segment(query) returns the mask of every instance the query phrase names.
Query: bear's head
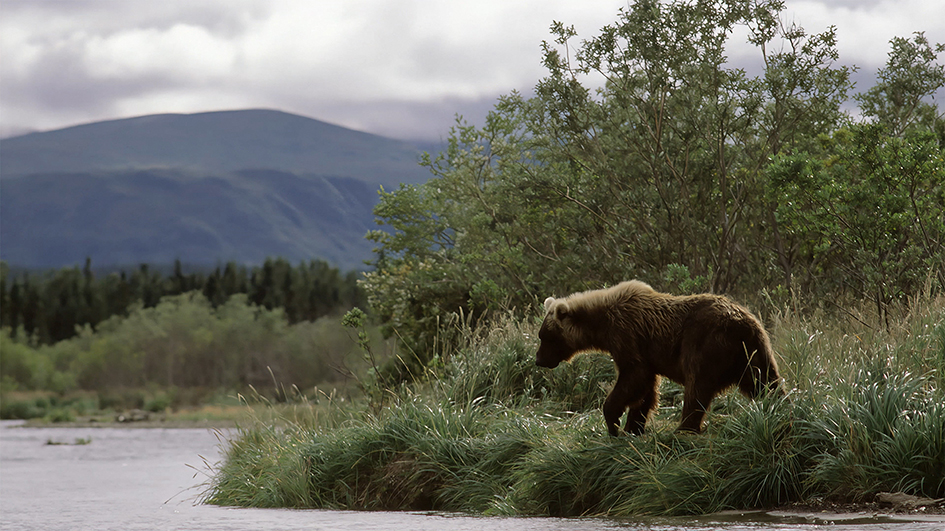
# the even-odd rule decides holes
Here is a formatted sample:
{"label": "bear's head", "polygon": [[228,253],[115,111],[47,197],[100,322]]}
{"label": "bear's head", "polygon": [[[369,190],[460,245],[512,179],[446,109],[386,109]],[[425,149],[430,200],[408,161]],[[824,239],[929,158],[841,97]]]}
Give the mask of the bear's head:
{"label": "bear's head", "polygon": [[575,313],[567,299],[556,299],[550,296],[544,303],[546,314],[538,334],[540,343],[536,356],[536,364],[542,367],[555,368],[563,361],[568,361],[576,354],[587,347],[581,344],[581,334],[575,327]]}

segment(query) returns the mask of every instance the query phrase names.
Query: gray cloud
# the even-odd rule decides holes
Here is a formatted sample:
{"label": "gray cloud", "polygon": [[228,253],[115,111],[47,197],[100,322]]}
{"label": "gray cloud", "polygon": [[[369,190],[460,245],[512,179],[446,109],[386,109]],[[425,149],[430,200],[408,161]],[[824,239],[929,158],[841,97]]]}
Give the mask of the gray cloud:
{"label": "gray cloud", "polygon": [[30,33],[35,36],[56,35],[75,30],[106,34],[131,28],[145,28],[166,29],[181,23],[201,26],[225,35],[235,36],[245,31],[249,22],[267,17],[271,11],[273,4],[262,0],[202,0],[151,2],[140,2],[105,0],[5,0],[0,10],[9,24],[30,24]]}
{"label": "gray cloud", "polygon": [[[551,38],[547,30],[553,19],[577,26],[579,40],[595,34],[601,26],[613,22],[628,0],[554,0],[451,2],[428,0],[177,0],[146,2],[98,0],[3,0],[0,11],[0,135],[32,129],[48,129],[90,121],[161,112],[185,112],[254,107],[275,108],[394,137],[436,139],[446,135],[457,113],[477,124],[499,96],[514,90],[527,91],[545,74],[540,63],[540,42]],[[860,65],[863,79],[884,63],[890,37],[925,30],[931,41],[945,41],[939,0],[789,0],[786,15],[814,33],[836,24],[842,63]],[[760,61],[757,52],[736,43],[730,56],[738,65]]]}

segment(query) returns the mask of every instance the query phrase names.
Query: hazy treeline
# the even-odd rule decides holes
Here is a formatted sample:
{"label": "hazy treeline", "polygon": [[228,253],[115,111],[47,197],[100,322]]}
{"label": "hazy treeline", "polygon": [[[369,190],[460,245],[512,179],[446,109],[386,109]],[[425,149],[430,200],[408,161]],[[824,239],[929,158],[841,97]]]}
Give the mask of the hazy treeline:
{"label": "hazy treeline", "polygon": [[231,262],[208,273],[198,272],[184,273],[180,262],[176,262],[170,274],[161,274],[157,268],[144,264],[129,272],[123,271],[100,276],[94,273],[91,260],[87,260],[83,268],[73,267],[51,272],[11,274],[5,262],[0,264],[0,327],[8,329],[11,337],[16,338],[23,334],[31,341],[40,344],[49,344],[73,337],[84,326],[94,327],[112,316],[127,316],[132,305],[148,308],[156,307],[162,298],[195,291],[201,293],[213,309],[225,304],[234,294],[245,294],[247,302],[269,310],[281,307],[289,323],[315,320],[323,316],[341,312],[362,303],[363,294],[357,285],[358,272],[343,273],[323,261],[315,260],[294,266],[284,259],[268,259],[262,266],[248,267]]}

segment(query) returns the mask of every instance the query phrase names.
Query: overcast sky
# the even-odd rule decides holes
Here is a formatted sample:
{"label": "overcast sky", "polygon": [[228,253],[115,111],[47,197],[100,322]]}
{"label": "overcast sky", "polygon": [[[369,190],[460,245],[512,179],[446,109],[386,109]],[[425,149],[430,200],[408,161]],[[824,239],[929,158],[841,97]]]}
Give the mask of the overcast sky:
{"label": "overcast sky", "polygon": [[[52,129],[87,122],[157,113],[182,113],[248,108],[273,108],[395,138],[433,140],[446,137],[457,113],[478,124],[497,97],[514,89],[527,92],[545,73],[541,65],[541,41],[550,40],[549,27],[554,19],[576,27],[580,39],[595,36],[599,28],[616,20],[618,10],[631,0],[4,0],[0,4],[0,135]],[[788,0],[785,15],[813,33],[837,25],[840,63],[858,66],[870,76],[885,62],[889,39],[923,30],[931,42],[945,42],[945,2],[940,0]],[[739,41],[728,52],[733,61],[758,60]]]}

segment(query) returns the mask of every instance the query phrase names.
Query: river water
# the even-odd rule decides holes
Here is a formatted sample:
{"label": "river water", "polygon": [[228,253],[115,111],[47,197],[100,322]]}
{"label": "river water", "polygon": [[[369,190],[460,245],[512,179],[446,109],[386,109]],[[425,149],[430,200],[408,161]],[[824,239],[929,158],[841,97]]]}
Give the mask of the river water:
{"label": "river water", "polygon": [[467,531],[485,529],[498,531],[645,530],[697,529],[706,531],[791,529],[848,531],[865,529],[899,531],[945,529],[945,521],[908,521],[862,516],[851,519],[825,515],[785,515],[758,513],[641,521],[599,519],[500,518],[417,513],[362,512],[307,510],[243,509],[201,505],[197,503],[207,477],[208,465],[220,460],[220,434],[206,429],[19,428],[16,422],[4,421],[0,423],[0,530],[106,531],[161,530],[227,531],[232,530],[276,531],[289,530],[322,530]]}

